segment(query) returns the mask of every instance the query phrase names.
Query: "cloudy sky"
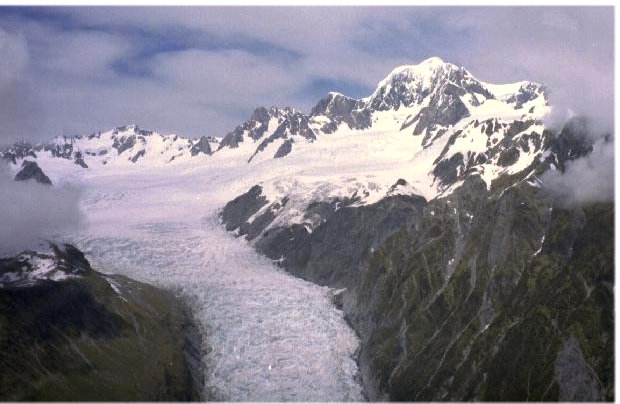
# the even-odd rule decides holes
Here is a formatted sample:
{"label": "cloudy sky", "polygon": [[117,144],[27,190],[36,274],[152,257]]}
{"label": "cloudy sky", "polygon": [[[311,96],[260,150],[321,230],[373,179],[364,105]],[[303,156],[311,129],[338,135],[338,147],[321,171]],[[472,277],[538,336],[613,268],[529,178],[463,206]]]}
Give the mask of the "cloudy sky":
{"label": "cloudy sky", "polygon": [[612,7],[576,8],[395,7],[283,8],[264,7],[142,8],[94,7],[71,8],[0,8],[0,144],[22,139],[37,141],[59,135],[83,134],[134,122],[146,128],[192,136],[225,134],[246,118],[256,106],[287,105],[307,111],[325,92],[333,90],[360,98],[371,93],[377,83],[397,65],[414,64],[432,55],[466,67],[479,79],[494,82],[509,82],[527,79],[548,84],[559,110],[591,115],[604,125],[611,125],[613,109],[613,11]]}

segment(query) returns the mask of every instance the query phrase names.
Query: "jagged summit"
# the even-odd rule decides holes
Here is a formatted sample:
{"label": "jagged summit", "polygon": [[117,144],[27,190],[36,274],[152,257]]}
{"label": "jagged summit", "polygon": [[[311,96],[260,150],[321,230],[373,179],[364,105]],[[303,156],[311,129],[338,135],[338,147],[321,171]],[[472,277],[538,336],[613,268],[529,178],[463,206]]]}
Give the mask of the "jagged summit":
{"label": "jagged summit", "polygon": [[140,129],[138,125],[134,123],[130,124],[121,126],[117,126],[114,130],[123,131],[137,131]]}
{"label": "jagged summit", "polygon": [[440,58],[434,57],[425,60],[417,65],[406,65],[397,67],[380,82],[375,91],[364,101],[374,110],[397,110],[402,107],[410,107],[424,103],[427,97],[446,93],[460,96],[466,93],[479,94],[485,98],[493,98],[492,94],[484,88],[483,84],[472,75],[465,68],[449,63],[445,63]]}
{"label": "jagged summit", "polygon": [[515,104],[517,107],[540,96],[547,102],[548,90],[544,85],[531,81],[523,81],[507,84],[496,84],[488,83],[478,79],[464,67],[444,61],[440,57],[434,56],[415,64],[397,66],[378,83],[376,88],[369,96],[359,99],[354,98],[338,92],[330,91],[311,109],[310,115],[340,115],[356,110],[370,110],[371,112],[393,110],[398,110],[402,107],[409,107],[422,104],[433,96],[441,96],[442,94],[462,96],[466,93],[470,93],[475,99],[473,104],[479,104],[488,99],[495,99]]}
{"label": "jagged summit", "polygon": [[454,64],[445,62],[440,57],[430,57],[417,64],[396,66],[383,80],[379,82],[378,87],[380,87],[390,81],[399,80],[408,80],[432,76],[443,71],[456,70],[465,70],[465,69]]}

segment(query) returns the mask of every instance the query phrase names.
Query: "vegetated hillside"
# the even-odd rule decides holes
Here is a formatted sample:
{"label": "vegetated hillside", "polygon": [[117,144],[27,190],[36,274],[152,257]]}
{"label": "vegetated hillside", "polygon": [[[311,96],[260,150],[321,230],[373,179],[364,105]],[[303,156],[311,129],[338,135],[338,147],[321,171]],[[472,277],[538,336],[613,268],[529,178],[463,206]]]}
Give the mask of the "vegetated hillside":
{"label": "vegetated hillside", "polygon": [[93,270],[80,251],[69,245],[61,247],[52,245],[49,253],[24,252],[18,256],[0,259],[0,386],[0,399],[11,401],[194,401],[202,398],[202,381],[200,375],[200,341],[188,311],[172,294],[118,275],[104,275]]}

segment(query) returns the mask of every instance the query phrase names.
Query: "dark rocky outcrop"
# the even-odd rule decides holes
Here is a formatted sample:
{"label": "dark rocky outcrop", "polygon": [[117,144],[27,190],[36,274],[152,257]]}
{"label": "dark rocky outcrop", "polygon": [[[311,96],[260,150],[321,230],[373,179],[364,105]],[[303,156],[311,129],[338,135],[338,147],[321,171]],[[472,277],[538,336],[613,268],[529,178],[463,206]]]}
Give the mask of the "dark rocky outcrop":
{"label": "dark rocky outcrop", "polygon": [[593,148],[593,141],[592,136],[588,136],[590,123],[584,118],[574,118],[563,127],[558,136],[554,138],[550,148],[553,152],[555,158],[554,163],[560,171],[564,172],[566,162],[585,156],[592,152]]}
{"label": "dark rocky outcrop", "polygon": [[280,123],[288,116],[296,112],[291,108],[286,108],[280,109],[272,106],[269,110],[263,107],[258,107],[252,114],[248,120],[241,125],[237,126],[233,131],[228,133],[221,141],[218,150],[225,148],[237,148],[240,143],[244,141],[244,133],[252,140],[255,141],[263,137],[267,132],[270,120],[275,117]]}
{"label": "dark rocky outcrop", "polygon": [[228,203],[223,210],[221,217],[226,226],[226,230],[231,231],[239,229],[242,224],[247,222],[249,218],[259,211],[262,207],[268,203],[266,198],[262,194],[262,187],[255,185],[246,193],[236,198]]}
{"label": "dark rocky outcrop", "polygon": [[[521,156],[533,153],[539,153],[544,149],[552,152],[545,158],[549,164],[539,165],[539,160],[544,158],[540,155],[532,161],[532,166],[528,167],[528,173],[538,166],[539,173],[548,168],[551,163],[563,169],[563,165],[558,162],[580,157],[592,151],[591,142],[588,148],[578,148],[573,139],[572,131],[566,128],[557,133],[545,130],[540,133],[530,127],[537,123],[535,120],[514,121],[510,123],[500,122],[495,119],[489,119],[482,122],[474,121],[451,135],[441,152],[434,162],[433,174],[442,191],[467,177],[478,175],[486,169],[484,165],[491,163],[499,167],[508,168],[518,162]],[[489,137],[486,143],[486,150],[478,152],[466,151],[468,152],[452,151],[452,147],[461,136],[477,136],[477,128]],[[577,149],[568,155],[568,149],[572,150],[571,146]],[[577,154],[576,150],[581,150],[581,154]]]}
{"label": "dark rocky outcrop", "polygon": [[527,82],[521,86],[517,94],[508,98],[507,102],[511,103],[515,103],[515,107],[518,109],[522,108],[523,104],[524,104],[542,95],[546,97],[548,92],[546,88],[536,83]]}
{"label": "dark rocky outcrop", "polygon": [[281,158],[289,154],[292,150],[293,139],[287,139],[286,141],[282,143],[276,152],[274,156],[274,158]]}
{"label": "dark rocky outcrop", "polygon": [[197,142],[193,144],[190,150],[191,156],[195,156],[199,154],[211,155],[213,152],[210,143],[211,138],[210,138],[206,136],[202,136]]}
{"label": "dark rocky outcrop", "polygon": [[1,159],[10,164],[17,164],[17,162],[16,155],[10,151],[9,152],[8,150],[0,152]]}
{"label": "dark rocky outcrop", "polygon": [[371,123],[371,111],[365,107],[364,102],[336,93],[330,93],[318,102],[311,110],[310,116],[324,116],[330,118],[331,122],[323,126],[322,130],[326,133],[330,133],[334,132],[340,123],[344,122],[352,129],[364,129],[370,127]]}
{"label": "dark rocky outcrop", "polygon": [[292,272],[297,276],[321,285],[329,285],[336,288],[351,287],[350,282],[358,276],[357,269],[361,262],[374,252],[383,240],[398,230],[403,224],[415,221],[426,202],[422,197],[401,195],[385,199],[364,209],[350,207],[351,201],[332,201],[332,203],[319,203],[309,207],[307,213],[308,217],[317,214],[324,221],[310,233],[304,225],[294,225],[289,228],[274,228],[266,230],[256,241],[256,248],[266,256],[275,260],[282,259],[282,265],[286,268],[296,268]]}
{"label": "dark rocky outcrop", "polygon": [[38,149],[28,142],[21,141],[13,144],[14,145],[0,147],[0,158],[8,162],[13,164],[17,164],[17,160],[23,159],[27,157],[37,158],[36,149]]}
{"label": "dark rocky outcrop", "polygon": [[408,183],[405,179],[401,178],[400,178],[391,186],[390,187],[388,191],[388,195],[392,193],[400,187],[402,187],[408,185]]}
{"label": "dark rocky outcrop", "polygon": [[445,188],[456,181],[459,175],[459,168],[463,168],[463,155],[460,153],[456,153],[448,159],[440,161],[436,165],[433,170],[433,174]]}
{"label": "dark rocky outcrop", "polygon": [[[200,341],[189,311],[172,294],[121,276],[103,275],[93,270],[83,254],[72,245],[58,246],[52,245],[50,253],[25,252],[18,256],[0,259],[0,279],[5,280],[0,285],[0,353],[0,400],[17,401],[196,401],[202,399],[202,383],[200,371]],[[69,278],[55,281],[56,277],[19,283],[18,279],[27,279],[36,260],[47,260],[53,263],[55,271],[65,274]]]}
{"label": "dark rocky outcrop", "polygon": [[132,157],[128,159],[133,163],[136,163],[138,160],[139,159],[145,155],[145,151],[144,149],[139,151]]}
{"label": "dark rocky outcrop", "polygon": [[316,135],[309,125],[309,117],[299,112],[293,112],[283,120],[273,133],[262,141],[258,146],[253,155],[249,158],[248,163],[258,154],[263,151],[272,143],[280,139],[284,140],[283,144],[293,136],[300,136],[311,142],[316,139]]}
{"label": "dark rocky outcrop", "polygon": [[73,144],[68,142],[66,138],[65,143],[61,144],[52,144],[44,145],[43,151],[50,151],[53,157],[58,158],[62,158],[70,160],[73,155]]}
{"label": "dark rocky outcrop", "polygon": [[120,155],[125,151],[133,147],[136,143],[136,136],[134,135],[128,135],[130,136],[125,136],[115,137],[113,143],[113,147],[117,149],[118,156],[119,155]]}
{"label": "dark rocky outcrop", "polygon": [[224,137],[220,143],[218,150],[228,147],[229,148],[237,148],[242,141],[243,143],[243,130],[241,127],[237,127],[234,131],[230,132]]}
{"label": "dark rocky outcrop", "polygon": [[[130,132],[135,135],[143,137],[146,136],[151,136],[154,132],[150,130],[145,130],[141,129],[138,125],[132,124],[130,125],[126,125],[117,127],[113,129],[112,133],[113,135],[117,135],[121,133],[122,132]],[[99,133],[97,133],[92,135],[96,136],[98,136],[101,134]]]}
{"label": "dark rocky outcrop", "polygon": [[83,156],[81,152],[75,152],[74,157],[74,164],[75,164],[83,168],[88,168],[88,166],[85,162],[83,158]]}
{"label": "dark rocky outcrop", "polygon": [[24,160],[22,164],[22,169],[17,173],[15,177],[15,181],[24,181],[33,179],[39,183],[48,185],[52,185],[52,182],[46,174],[45,174],[35,161]]}
{"label": "dark rocky outcrop", "polygon": [[452,125],[459,121],[465,117],[469,116],[469,111],[459,97],[465,93],[463,89],[448,90],[454,87],[445,88],[446,93],[435,95],[431,100],[429,106],[423,108],[414,119],[417,123],[413,132],[414,135],[420,135],[425,131],[429,132],[433,130],[438,126],[445,126]]}
{"label": "dark rocky outcrop", "polygon": [[501,152],[497,161],[497,165],[504,167],[510,166],[517,162],[520,154],[519,150],[515,147],[511,147],[505,149]]}

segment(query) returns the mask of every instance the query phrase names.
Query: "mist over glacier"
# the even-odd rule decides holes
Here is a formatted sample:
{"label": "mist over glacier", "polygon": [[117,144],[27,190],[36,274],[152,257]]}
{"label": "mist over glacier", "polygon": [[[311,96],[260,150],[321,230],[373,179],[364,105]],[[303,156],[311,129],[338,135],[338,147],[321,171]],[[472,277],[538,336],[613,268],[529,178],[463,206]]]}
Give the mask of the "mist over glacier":
{"label": "mist over glacier", "polygon": [[51,186],[40,184],[33,180],[18,182],[13,180],[15,175],[4,162],[0,160],[0,224],[0,253],[7,254],[18,252],[25,249],[34,248],[41,243],[79,227],[82,222],[83,216],[79,204],[82,191],[75,185],[66,184],[58,186]]}

